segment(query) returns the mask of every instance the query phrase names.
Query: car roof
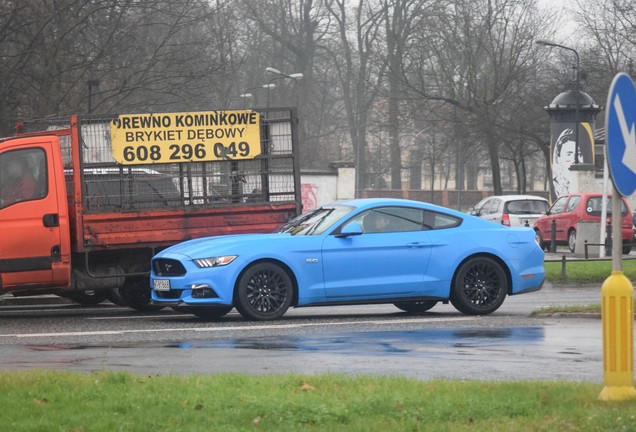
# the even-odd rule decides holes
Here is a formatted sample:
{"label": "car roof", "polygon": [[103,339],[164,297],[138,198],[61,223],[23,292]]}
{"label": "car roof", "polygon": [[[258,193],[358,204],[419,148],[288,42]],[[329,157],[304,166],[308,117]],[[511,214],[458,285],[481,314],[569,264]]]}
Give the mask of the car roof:
{"label": "car roof", "polygon": [[485,198],[499,198],[505,201],[520,200],[536,200],[547,201],[547,199],[543,197],[534,195],[522,195],[518,194],[520,195],[495,195],[487,197]]}
{"label": "car roof", "polygon": [[422,201],[418,201],[398,198],[360,198],[358,199],[354,199],[338,201],[323,204],[322,206],[337,205],[347,205],[362,209],[379,206],[411,206],[423,208],[431,210],[444,212],[458,216],[464,217],[466,215],[462,213],[450,208]]}

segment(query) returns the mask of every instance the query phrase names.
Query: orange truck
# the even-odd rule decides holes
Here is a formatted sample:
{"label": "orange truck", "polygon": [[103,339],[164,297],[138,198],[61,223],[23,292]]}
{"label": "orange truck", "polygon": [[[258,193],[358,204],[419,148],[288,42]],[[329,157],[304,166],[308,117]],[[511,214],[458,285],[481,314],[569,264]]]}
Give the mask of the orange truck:
{"label": "orange truck", "polygon": [[279,108],[261,112],[249,110],[184,113],[134,114],[101,117],[75,116],[18,123],[15,136],[0,140],[0,294],[19,296],[54,294],[85,304],[95,304],[107,298],[139,310],[151,310],[148,280],[150,259],[159,250],[175,243],[203,236],[271,231],[301,211],[299,162],[297,154],[297,117],[294,109]]}

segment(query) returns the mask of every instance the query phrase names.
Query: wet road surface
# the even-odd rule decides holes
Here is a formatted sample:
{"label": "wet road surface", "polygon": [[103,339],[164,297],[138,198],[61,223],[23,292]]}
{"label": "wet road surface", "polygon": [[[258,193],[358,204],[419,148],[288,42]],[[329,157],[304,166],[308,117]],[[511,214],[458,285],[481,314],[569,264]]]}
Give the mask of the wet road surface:
{"label": "wet road surface", "polygon": [[599,303],[600,287],[547,287],[543,291],[508,298],[500,310],[487,317],[469,317],[459,314],[449,305],[439,305],[424,315],[410,315],[399,312],[392,305],[294,309],[279,321],[260,323],[244,321],[235,311],[218,322],[207,322],[169,310],[143,315],[111,305],[94,308],[66,305],[31,308],[25,307],[0,307],[0,366],[3,370],[42,368],[81,371],[106,370],[125,370],[142,374],[178,374],[234,372],[264,374],[303,373],[333,373],[407,376],[422,379],[441,378],[491,380],[556,379],[602,382],[602,355],[601,322],[599,318],[529,317],[530,312],[542,306]]}

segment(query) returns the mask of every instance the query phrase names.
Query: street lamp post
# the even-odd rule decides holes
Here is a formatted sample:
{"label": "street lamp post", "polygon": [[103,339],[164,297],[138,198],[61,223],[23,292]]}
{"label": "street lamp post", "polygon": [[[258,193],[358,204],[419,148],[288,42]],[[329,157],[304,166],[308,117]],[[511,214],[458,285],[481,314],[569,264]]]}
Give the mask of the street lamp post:
{"label": "street lamp post", "polygon": [[301,73],[297,73],[289,74],[282,72],[279,70],[271,67],[267,67],[266,72],[276,75],[274,78],[270,79],[268,86],[267,101],[267,110],[269,110],[269,89],[275,87],[272,81],[283,79],[291,79],[295,81],[302,79],[305,76]]}
{"label": "street lamp post", "polygon": [[536,44],[546,46],[552,46],[571,51],[575,54],[576,60],[575,89],[575,147],[574,164],[579,164],[579,124],[580,120],[579,113],[580,72],[580,61],[578,52],[574,49],[554,42],[552,41],[539,39],[535,41]]}
{"label": "street lamp post", "polygon": [[243,107],[245,110],[246,106],[246,101],[248,98],[252,98],[254,96],[250,93],[244,93],[238,96],[243,100]]}

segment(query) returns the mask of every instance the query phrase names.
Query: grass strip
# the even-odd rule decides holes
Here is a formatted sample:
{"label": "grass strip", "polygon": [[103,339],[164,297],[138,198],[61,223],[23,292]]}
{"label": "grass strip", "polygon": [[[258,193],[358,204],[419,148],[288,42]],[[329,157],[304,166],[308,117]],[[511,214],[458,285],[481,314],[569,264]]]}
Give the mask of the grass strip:
{"label": "grass strip", "polygon": [[[612,269],[612,263],[610,260],[600,261],[578,260],[567,260],[565,267],[565,276],[563,273],[562,262],[547,262],[544,264],[547,280],[554,284],[564,283],[573,284],[582,284],[597,283],[601,284],[611,275]],[[623,272],[630,281],[636,282],[636,260],[625,260],[622,262],[623,268]]]}
{"label": "grass strip", "polygon": [[543,382],[421,381],[397,377],[355,377],[335,375],[300,376],[253,376],[241,374],[229,374],[206,376],[141,376],[123,372],[76,373],[72,372],[31,371],[0,373],[1,402],[0,421],[6,431],[232,431],[254,430],[263,431],[290,431],[307,430],[354,431],[404,430],[415,431],[589,431],[634,430],[636,423],[636,400],[617,403],[599,402],[597,398],[603,386],[597,384],[566,382]]}

